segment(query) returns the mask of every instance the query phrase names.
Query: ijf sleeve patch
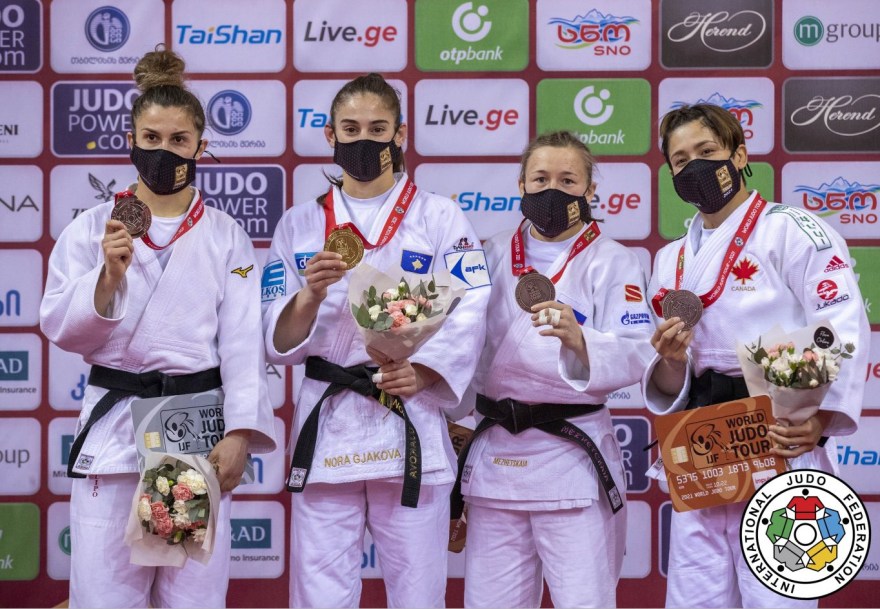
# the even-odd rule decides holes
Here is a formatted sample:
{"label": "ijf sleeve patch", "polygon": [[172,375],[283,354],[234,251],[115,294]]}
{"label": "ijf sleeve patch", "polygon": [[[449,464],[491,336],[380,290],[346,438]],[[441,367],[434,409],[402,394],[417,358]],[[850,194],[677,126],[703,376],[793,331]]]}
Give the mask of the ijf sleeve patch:
{"label": "ijf sleeve patch", "polygon": [[472,289],[492,285],[484,250],[469,250],[446,253],[445,258],[446,266],[461,288]]}
{"label": "ijf sleeve patch", "polygon": [[812,217],[803,211],[796,208],[784,205],[775,205],[770,209],[768,213],[782,213],[791,217],[802,231],[808,236],[815,246],[817,251],[821,251],[832,247],[832,242],[826,233]]}

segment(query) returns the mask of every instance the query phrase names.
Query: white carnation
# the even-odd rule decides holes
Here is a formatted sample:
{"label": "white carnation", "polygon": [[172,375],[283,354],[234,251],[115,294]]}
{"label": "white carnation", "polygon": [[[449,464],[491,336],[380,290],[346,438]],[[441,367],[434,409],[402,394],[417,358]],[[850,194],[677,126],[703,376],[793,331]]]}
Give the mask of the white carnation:
{"label": "white carnation", "polygon": [[162,494],[163,496],[167,496],[170,491],[170,487],[167,478],[163,476],[159,476],[155,482],[155,486],[156,490]]}
{"label": "white carnation", "polygon": [[150,521],[152,517],[152,511],[150,502],[148,498],[142,497],[138,503],[137,512],[139,519],[146,522]]}
{"label": "white carnation", "polygon": [[184,513],[188,512],[187,506],[185,501],[177,500],[173,504],[173,510],[179,513]]}
{"label": "white carnation", "polygon": [[190,525],[191,523],[188,512],[185,509],[183,513],[175,513],[172,519],[174,525],[179,528],[184,529]]}
{"label": "white carnation", "polygon": [[206,536],[206,532],[207,532],[205,528],[198,528],[192,532],[193,541],[200,544],[204,542]]}
{"label": "white carnation", "polygon": [[419,313],[416,318],[416,321],[422,321],[428,318],[427,317],[424,313]]}
{"label": "white carnation", "polygon": [[200,473],[193,469],[190,469],[180,474],[178,478],[178,483],[182,483],[189,487],[194,495],[202,495],[207,493],[207,485],[205,479]]}
{"label": "white carnation", "polygon": [[378,316],[382,309],[379,305],[373,305],[375,306],[369,307],[368,312],[370,316],[371,321],[377,321]]}
{"label": "white carnation", "polygon": [[404,310],[405,315],[410,316],[416,315],[418,311],[418,306],[415,304],[410,304],[405,307]]}

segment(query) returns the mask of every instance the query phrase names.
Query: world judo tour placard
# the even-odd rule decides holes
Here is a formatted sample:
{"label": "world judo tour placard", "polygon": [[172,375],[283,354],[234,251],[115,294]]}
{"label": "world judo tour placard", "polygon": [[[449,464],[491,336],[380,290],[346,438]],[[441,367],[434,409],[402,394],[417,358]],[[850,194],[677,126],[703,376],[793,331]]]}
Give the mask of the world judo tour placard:
{"label": "world judo tour placard", "polygon": [[768,427],[776,422],[772,415],[770,398],[762,395],[657,417],[655,424],[673,506],[676,511],[681,512],[748,500],[763,483],[786,470],[784,459],[770,453],[772,444],[767,437]]}

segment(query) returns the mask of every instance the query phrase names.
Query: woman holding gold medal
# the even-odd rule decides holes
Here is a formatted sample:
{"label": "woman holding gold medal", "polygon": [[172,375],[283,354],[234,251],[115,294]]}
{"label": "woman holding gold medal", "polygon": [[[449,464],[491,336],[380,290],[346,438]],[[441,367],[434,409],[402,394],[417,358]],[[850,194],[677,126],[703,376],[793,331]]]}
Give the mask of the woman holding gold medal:
{"label": "woman holding gold medal", "polygon": [[[476,409],[479,422],[470,445],[461,455],[461,490],[467,503],[467,540],[465,598],[466,607],[539,607],[543,590],[542,570],[556,607],[616,606],[616,586],[623,560],[626,525],[625,481],[618,443],[605,402],[607,394],[637,382],[652,354],[647,342],[654,328],[644,297],[644,274],[635,254],[606,236],[590,215],[590,201],[595,190],[593,157],[585,145],[569,132],[554,132],[534,138],[523,154],[519,184],[524,218],[517,230],[496,235],[485,246],[494,277],[486,341],[473,383],[478,395]],[[461,495],[453,491],[453,519],[462,515]]]}
{"label": "woman holding gold medal", "polygon": [[[199,191],[192,187],[197,161],[206,148],[204,111],[198,99],[183,85],[184,63],[174,52],[158,49],[143,56],[135,68],[135,80],[141,93],[132,106],[131,159],[138,173],[137,183],[110,202],[97,206],[78,216],[61,234],[49,260],[46,287],[40,311],[42,332],[62,349],[81,354],[92,367],[70,455],[68,473],[72,478],[70,607],[142,607],[225,606],[229,569],[231,492],[241,479],[248,452],[268,452],[275,448],[272,408],[268,400],[262,342],[254,338],[260,334],[259,288],[254,250],[247,234],[225,213],[204,205]],[[210,453],[224,495],[218,508],[214,552],[206,566],[189,560],[183,568],[131,565],[131,549],[122,540],[140,478],[130,406],[133,398],[202,392],[223,386],[225,435]]]}
{"label": "woman holding gold medal", "polygon": [[[777,325],[788,332],[821,320],[830,321],[842,342],[857,345],[852,361],[845,362],[816,414],[800,425],[769,427],[768,439],[775,444],[774,453],[789,460],[790,468],[836,471],[836,444],[832,436],[852,434],[857,428],[864,387],[863,373],[869,349],[870,330],[845,241],[821,219],[800,209],[769,203],[756,191],[748,191],[742,173],[748,174],[744,133],[738,120],[718,105],[700,104],[671,111],[661,122],[662,150],[671,171],[676,193],[699,210],[685,236],[658,251],[648,292],[660,321],[651,341],[657,353],[642,383],[647,405],[656,415],[744,398],[749,395],[735,350],[737,342],[747,344]],[[740,524],[744,502],[672,514],[667,607],[816,607],[816,600],[800,600],[778,595],[751,574],[740,549]],[[838,294],[848,296],[831,303],[819,286],[831,279]],[[730,275],[733,267],[748,269],[738,285]]]}
{"label": "woman holding gold medal", "polygon": [[[445,604],[449,494],[454,478],[454,456],[442,410],[457,406],[472,374],[483,337],[490,276],[475,232],[454,201],[418,189],[405,173],[401,148],[407,136],[397,92],[377,73],[349,81],[334,97],[325,136],[343,173],[318,200],[296,202],[278,224],[263,277],[264,325],[269,360],[282,364],[305,364],[305,377],[296,400],[295,449],[287,485],[292,492],[291,607],[356,607],[360,603],[362,546],[366,526],[370,528],[384,576],[389,607],[441,607]],[[348,272],[363,260],[387,274],[431,281],[434,270],[450,270],[453,280],[468,290],[440,330],[408,359],[393,362],[368,354],[348,302]],[[381,392],[399,399],[391,410],[377,400]]]}

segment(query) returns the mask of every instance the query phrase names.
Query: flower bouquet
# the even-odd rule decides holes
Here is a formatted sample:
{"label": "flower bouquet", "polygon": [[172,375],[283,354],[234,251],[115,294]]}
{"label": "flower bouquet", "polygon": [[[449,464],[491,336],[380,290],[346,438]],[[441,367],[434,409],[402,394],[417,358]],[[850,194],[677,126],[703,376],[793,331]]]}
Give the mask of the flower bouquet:
{"label": "flower bouquet", "polygon": [[363,262],[353,272],[350,280],[348,296],[352,314],[361,332],[368,352],[379,354],[388,361],[398,361],[408,358],[423,344],[439,330],[446,318],[460,302],[465,290],[450,288],[451,280],[448,272],[437,273],[428,281],[408,282],[405,277],[395,279]]}
{"label": "flower bouquet", "polygon": [[766,394],[771,398],[774,418],[783,426],[799,425],[816,414],[831,384],[837,378],[841,359],[850,359],[856,347],[851,343],[841,344],[829,322],[821,322],[787,334],[776,328],[761,336],[750,346],[737,344],[737,352],[748,388],[751,395]]}
{"label": "flower bouquet", "polygon": [[125,543],[132,547],[131,563],[147,566],[183,566],[189,557],[205,564],[210,558],[213,550],[216,522],[216,509],[220,501],[220,488],[212,466],[205,458],[199,456],[152,453],[147,455],[141,483],[134,496],[131,512],[125,533]]}

